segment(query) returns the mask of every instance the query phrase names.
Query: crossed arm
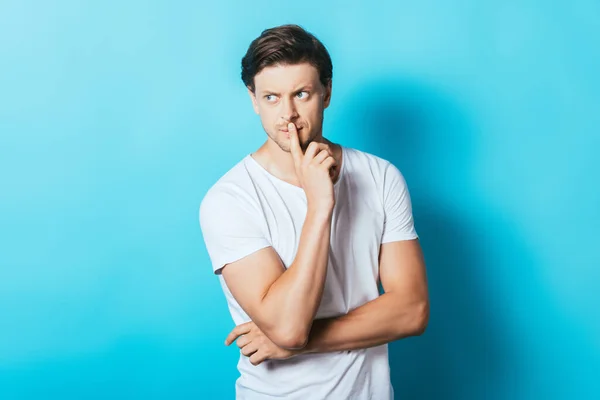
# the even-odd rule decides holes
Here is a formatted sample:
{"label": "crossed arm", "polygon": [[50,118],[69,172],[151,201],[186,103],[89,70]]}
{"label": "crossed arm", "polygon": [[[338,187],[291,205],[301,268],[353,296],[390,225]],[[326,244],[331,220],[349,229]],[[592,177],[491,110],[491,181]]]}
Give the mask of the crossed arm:
{"label": "crossed arm", "polygon": [[429,311],[429,305],[424,262],[418,239],[407,241],[400,241],[383,244],[380,251],[380,278],[384,290],[384,294],[340,317],[315,321],[306,347],[304,352],[322,352],[352,350],[372,347],[410,336],[421,335],[427,326]]}
{"label": "crossed arm", "polygon": [[[425,265],[421,248],[418,239],[398,241],[382,244],[379,257],[380,279],[384,290],[384,294],[340,317],[316,320],[310,324],[308,337],[301,346],[287,346],[274,340],[249,313],[253,321],[237,326],[226,339],[227,346],[237,339],[237,344],[253,364],[257,365],[268,359],[283,359],[306,353],[353,350],[376,346],[406,337],[422,334],[427,326],[429,315],[429,303]],[[256,258],[269,257],[270,252],[274,252],[273,248],[266,248],[251,256]],[[224,278],[228,279],[224,268]],[[230,268],[230,279],[233,272]]]}

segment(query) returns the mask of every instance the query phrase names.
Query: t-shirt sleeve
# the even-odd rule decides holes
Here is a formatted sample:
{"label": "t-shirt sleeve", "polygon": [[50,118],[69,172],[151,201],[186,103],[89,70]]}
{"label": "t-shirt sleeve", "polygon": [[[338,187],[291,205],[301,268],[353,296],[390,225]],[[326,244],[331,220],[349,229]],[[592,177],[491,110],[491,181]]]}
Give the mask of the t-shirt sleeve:
{"label": "t-shirt sleeve", "polygon": [[213,272],[219,274],[225,265],[239,260],[261,249],[271,245],[265,236],[260,219],[260,214],[250,202],[235,194],[224,191],[212,191],[207,194],[201,203],[199,213],[200,226],[206,247],[212,264]]}
{"label": "t-shirt sleeve", "polygon": [[418,237],[414,225],[411,200],[407,185],[403,176],[397,167],[389,163],[386,169],[384,176],[383,198],[385,218],[382,239],[382,243],[404,240],[410,240]]}

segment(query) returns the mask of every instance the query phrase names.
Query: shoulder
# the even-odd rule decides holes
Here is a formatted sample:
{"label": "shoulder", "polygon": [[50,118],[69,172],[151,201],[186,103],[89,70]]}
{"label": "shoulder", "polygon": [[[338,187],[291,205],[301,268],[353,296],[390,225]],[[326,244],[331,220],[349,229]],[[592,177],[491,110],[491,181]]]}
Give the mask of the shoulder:
{"label": "shoulder", "polygon": [[248,169],[246,157],[231,168],[210,187],[201,201],[200,206],[200,215],[206,215],[217,212],[225,212],[234,208],[240,209],[247,208],[251,210],[254,200],[252,178]]}
{"label": "shoulder", "polygon": [[343,162],[347,160],[347,167],[354,174],[367,174],[371,177],[378,183],[383,183],[387,175],[392,174],[399,174],[400,172],[394,164],[388,160],[368,152],[348,147],[344,147],[344,154],[346,158]]}

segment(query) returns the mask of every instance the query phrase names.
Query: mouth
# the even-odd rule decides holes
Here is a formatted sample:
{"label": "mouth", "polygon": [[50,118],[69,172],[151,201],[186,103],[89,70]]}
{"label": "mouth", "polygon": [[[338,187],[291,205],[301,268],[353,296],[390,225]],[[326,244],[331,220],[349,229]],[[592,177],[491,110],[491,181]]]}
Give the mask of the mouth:
{"label": "mouth", "polygon": [[[279,129],[279,131],[284,133],[289,136],[289,130],[287,129]],[[297,128],[297,132],[299,132],[304,128],[300,127],[302,128]]]}

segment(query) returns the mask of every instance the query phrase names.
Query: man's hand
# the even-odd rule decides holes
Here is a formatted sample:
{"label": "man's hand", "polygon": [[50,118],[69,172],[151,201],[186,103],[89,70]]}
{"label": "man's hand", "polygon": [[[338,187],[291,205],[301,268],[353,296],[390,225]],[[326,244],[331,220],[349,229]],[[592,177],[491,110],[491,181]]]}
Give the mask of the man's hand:
{"label": "man's hand", "polygon": [[301,350],[293,350],[281,348],[275,344],[251,321],[235,327],[228,336],[225,343],[228,346],[237,339],[236,345],[241,349],[242,354],[250,358],[250,362],[256,366],[266,360],[280,360],[287,359],[296,355],[300,354]]}
{"label": "man's hand", "polygon": [[296,173],[307,198],[309,209],[314,207],[317,210],[325,209],[331,211],[335,203],[335,199],[332,178],[332,169],[338,167],[338,162],[333,156],[333,152],[328,144],[314,141],[309,144],[303,154],[300,144],[297,130],[295,124],[290,122],[288,125],[288,130],[290,138],[290,151],[294,162]]}

